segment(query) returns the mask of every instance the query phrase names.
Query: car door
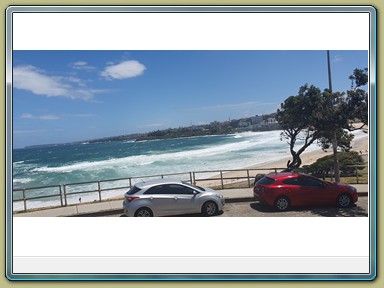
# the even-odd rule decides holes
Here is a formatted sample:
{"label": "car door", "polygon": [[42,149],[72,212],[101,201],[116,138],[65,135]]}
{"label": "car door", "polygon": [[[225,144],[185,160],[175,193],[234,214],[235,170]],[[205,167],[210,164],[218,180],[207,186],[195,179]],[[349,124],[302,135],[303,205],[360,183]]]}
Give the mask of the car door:
{"label": "car door", "polygon": [[174,201],[173,196],[170,192],[168,188],[168,185],[158,185],[153,187],[152,187],[145,192],[144,194],[146,195],[150,208],[155,212],[156,216],[172,215],[175,212],[173,208],[174,208]]}
{"label": "car door", "polygon": [[168,190],[173,199],[172,212],[179,214],[184,214],[189,213],[196,212],[195,203],[195,195],[193,189],[190,188],[183,185],[177,184],[170,184],[166,186]]}
{"label": "car door", "polygon": [[311,205],[322,204],[326,202],[325,200],[327,196],[326,193],[327,190],[325,189],[324,182],[321,181],[312,177],[305,176],[301,176],[299,177],[299,181],[301,188],[302,192],[301,195],[303,198],[303,204],[306,205]]}

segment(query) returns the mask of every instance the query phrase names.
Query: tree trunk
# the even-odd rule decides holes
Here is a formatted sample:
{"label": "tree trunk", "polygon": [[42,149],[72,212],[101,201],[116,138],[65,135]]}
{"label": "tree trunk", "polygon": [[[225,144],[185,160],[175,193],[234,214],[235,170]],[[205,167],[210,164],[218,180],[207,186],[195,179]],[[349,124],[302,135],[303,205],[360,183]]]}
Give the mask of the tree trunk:
{"label": "tree trunk", "polygon": [[340,176],[339,165],[337,149],[338,143],[337,144],[336,132],[334,132],[333,139],[332,138],[333,154],[334,166],[335,182],[340,182]]}

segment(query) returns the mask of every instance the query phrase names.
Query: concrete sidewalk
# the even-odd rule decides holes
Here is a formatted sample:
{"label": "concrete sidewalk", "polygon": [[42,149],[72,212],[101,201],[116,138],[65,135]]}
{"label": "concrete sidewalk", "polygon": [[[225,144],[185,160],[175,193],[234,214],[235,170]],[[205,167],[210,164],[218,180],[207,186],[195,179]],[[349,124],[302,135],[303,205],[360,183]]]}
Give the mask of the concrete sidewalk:
{"label": "concrete sidewalk", "polygon": [[[38,210],[30,212],[23,212],[17,213],[12,216],[16,217],[55,217],[88,216],[92,216],[92,214],[99,214],[106,213],[119,210],[123,213],[122,203],[124,198],[119,199],[114,199],[103,201],[104,202],[86,203],[80,204],[63,207],[46,209]],[[242,189],[230,189],[218,190],[218,192],[222,193],[227,203],[253,201],[253,188],[246,188]],[[352,185],[357,189],[359,196],[368,196],[368,184],[356,184]]]}

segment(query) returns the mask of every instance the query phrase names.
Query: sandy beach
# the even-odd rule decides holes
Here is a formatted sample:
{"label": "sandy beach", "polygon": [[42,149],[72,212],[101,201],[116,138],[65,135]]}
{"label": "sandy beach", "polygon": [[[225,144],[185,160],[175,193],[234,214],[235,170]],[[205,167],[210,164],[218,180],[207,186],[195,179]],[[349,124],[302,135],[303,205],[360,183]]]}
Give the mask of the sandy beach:
{"label": "sandy beach", "polygon": [[[281,171],[283,169],[287,167],[287,161],[292,159],[291,157],[288,157],[275,161],[268,162],[261,164],[245,167],[236,171],[224,172],[223,175],[224,178],[233,178],[222,181],[224,185],[229,185],[234,183],[239,182],[247,181],[248,173],[252,183],[256,174],[262,173],[264,174],[272,172],[275,172],[274,168],[277,168],[277,171]],[[320,147],[317,150],[308,152],[304,151],[302,155],[301,153],[302,166],[309,165],[313,163],[320,158],[328,155],[332,155],[332,148],[327,151],[323,151]],[[366,137],[361,138],[352,140],[351,146],[352,146],[351,151],[355,151],[361,154],[364,158],[364,159],[368,159],[368,152],[369,148],[368,137],[368,132]],[[216,188],[222,185],[221,180],[208,180],[204,181],[196,181],[196,184],[208,187],[212,187]],[[211,178],[220,178],[220,175],[217,175]]]}
{"label": "sandy beach", "polygon": [[[302,155],[301,156],[302,162],[302,166],[307,165],[309,165],[313,163],[318,159],[325,156],[330,155],[332,155],[332,149],[330,149],[326,152],[324,151],[319,147],[320,148],[314,151],[308,152],[304,151]],[[352,147],[351,151],[355,151],[359,153],[361,152],[365,156],[368,152],[368,133],[366,137],[355,140],[353,140],[351,145]],[[291,157],[289,157],[277,161],[269,162],[257,167],[256,166],[250,167],[248,168],[255,168],[278,167],[286,167],[287,161],[291,159]]]}

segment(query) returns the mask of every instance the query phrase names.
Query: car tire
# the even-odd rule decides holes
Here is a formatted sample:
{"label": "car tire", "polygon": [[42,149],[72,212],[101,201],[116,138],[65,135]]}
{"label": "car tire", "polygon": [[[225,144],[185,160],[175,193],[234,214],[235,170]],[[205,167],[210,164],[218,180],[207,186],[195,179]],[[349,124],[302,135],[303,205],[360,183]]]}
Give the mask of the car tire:
{"label": "car tire", "polygon": [[137,217],[153,217],[153,213],[152,210],[146,207],[144,207],[139,209],[135,212],[134,216]]}
{"label": "car tire", "polygon": [[337,201],[337,205],[342,208],[346,208],[351,206],[353,201],[351,196],[347,194],[342,194],[338,196]]}
{"label": "car tire", "polygon": [[204,203],[202,207],[202,214],[205,216],[213,216],[217,214],[218,212],[218,205],[213,201],[208,201]]}
{"label": "car tire", "polygon": [[277,211],[285,211],[289,209],[290,207],[290,202],[288,198],[283,196],[281,196],[277,198],[275,202],[274,207]]}

